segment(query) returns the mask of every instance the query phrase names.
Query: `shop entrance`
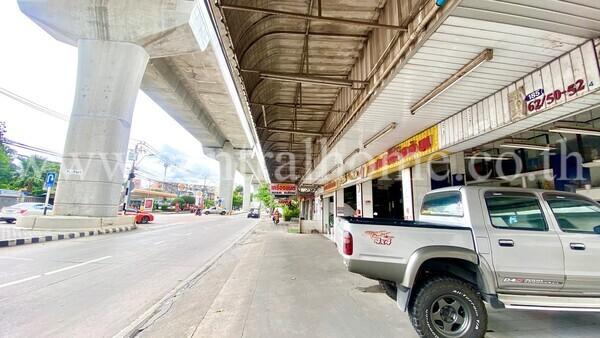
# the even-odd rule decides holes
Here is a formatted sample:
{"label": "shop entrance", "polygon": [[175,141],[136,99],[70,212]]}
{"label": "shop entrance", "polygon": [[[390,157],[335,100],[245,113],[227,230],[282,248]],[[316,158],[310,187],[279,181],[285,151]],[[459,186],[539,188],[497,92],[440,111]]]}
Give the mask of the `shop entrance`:
{"label": "shop entrance", "polygon": [[372,181],[373,197],[373,218],[391,218],[404,219],[404,209],[401,174],[397,173],[392,175],[388,178],[376,179]]}

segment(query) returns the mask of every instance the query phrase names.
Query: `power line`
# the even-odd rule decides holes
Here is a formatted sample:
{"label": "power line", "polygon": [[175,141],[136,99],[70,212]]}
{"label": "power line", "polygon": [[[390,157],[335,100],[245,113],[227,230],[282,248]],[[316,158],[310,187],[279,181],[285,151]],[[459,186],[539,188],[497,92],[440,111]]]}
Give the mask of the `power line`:
{"label": "power line", "polygon": [[41,153],[57,157],[62,157],[62,154],[46,149],[38,147],[25,144],[5,138],[4,141],[6,144],[19,148],[32,151]]}
{"label": "power line", "polygon": [[4,88],[0,87],[0,93],[29,107],[41,112],[67,122],[69,118],[68,115],[60,113],[51,109],[34,102],[19,95]]}

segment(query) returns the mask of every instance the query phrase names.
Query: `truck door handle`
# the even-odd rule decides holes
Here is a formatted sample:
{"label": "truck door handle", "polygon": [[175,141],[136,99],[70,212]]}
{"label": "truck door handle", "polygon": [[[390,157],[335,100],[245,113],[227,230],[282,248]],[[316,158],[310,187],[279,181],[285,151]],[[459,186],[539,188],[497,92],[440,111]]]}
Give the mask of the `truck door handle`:
{"label": "truck door handle", "polygon": [[585,244],[581,243],[570,243],[570,247],[572,250],[576,250],[581,251],[585,250]]}
{"label": "truck door handle", "polygon": [[498,242],[499,246],[506,247],[514,247],[514,241],[510,239],[500,239]]}

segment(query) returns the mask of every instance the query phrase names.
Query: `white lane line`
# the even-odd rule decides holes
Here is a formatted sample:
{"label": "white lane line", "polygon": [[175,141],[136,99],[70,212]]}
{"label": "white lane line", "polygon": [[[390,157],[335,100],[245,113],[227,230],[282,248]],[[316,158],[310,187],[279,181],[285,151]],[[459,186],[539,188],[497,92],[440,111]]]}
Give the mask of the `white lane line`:
{"label": "white lane line", "polygon": [[42,274],[36,275],[18,280],[10,282],[4,284],[0,284],[0,288],[2,288],[18,284],[39,278],[43,276],[48,276],[54,274],[72,269],[90,264],[111,258],[113,256],[106,256],[100,258],[73,265],[63,268],[46,272]]}
{"label": "white lane line", "polygon": [[158,245],[163,243],[166,241],[158,241],[160,242],[155,242],[154,245]]}
{"label": "white lane line", "polygon": [[105,260],[112,257],[113,256],[105,256],[100,258],[88,261],[70,266],[63,268],[44,273],[43,275],[50,275],[61,272],[69,270],[86,265],[104,260]]}
{"label": "white lane line", "polygon": [[18,257],[6,256],[0,256],[0,259],[6,259],[15,260],[28,261],[32,261],[35,259],[29,258]]}
{"label": "white lane line", "polygon": [[193,234],[190,232],[189,233],[179,234],[181,233],[172,234],[175,236],[189,236]]}
{"label": "white lane line", "polygon": [[35,279],[39,278],[43,275],[37,275],[33,276],[18,280],[11,282],[6,283],[4,284],[0,284],[0,288],[2,288],[17,284],[21,283]]}

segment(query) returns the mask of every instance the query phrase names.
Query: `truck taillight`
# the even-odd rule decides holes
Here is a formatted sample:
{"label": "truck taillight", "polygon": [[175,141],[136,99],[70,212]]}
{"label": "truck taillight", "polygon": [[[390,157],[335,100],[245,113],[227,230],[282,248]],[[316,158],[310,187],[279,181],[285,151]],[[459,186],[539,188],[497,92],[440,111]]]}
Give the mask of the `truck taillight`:
{"label": "truck taillight", "polygon": [[353,253],[353,238],[351,233],[347,231],[344,231],[343,240],[343,251],[345,255],[352,255]]}

